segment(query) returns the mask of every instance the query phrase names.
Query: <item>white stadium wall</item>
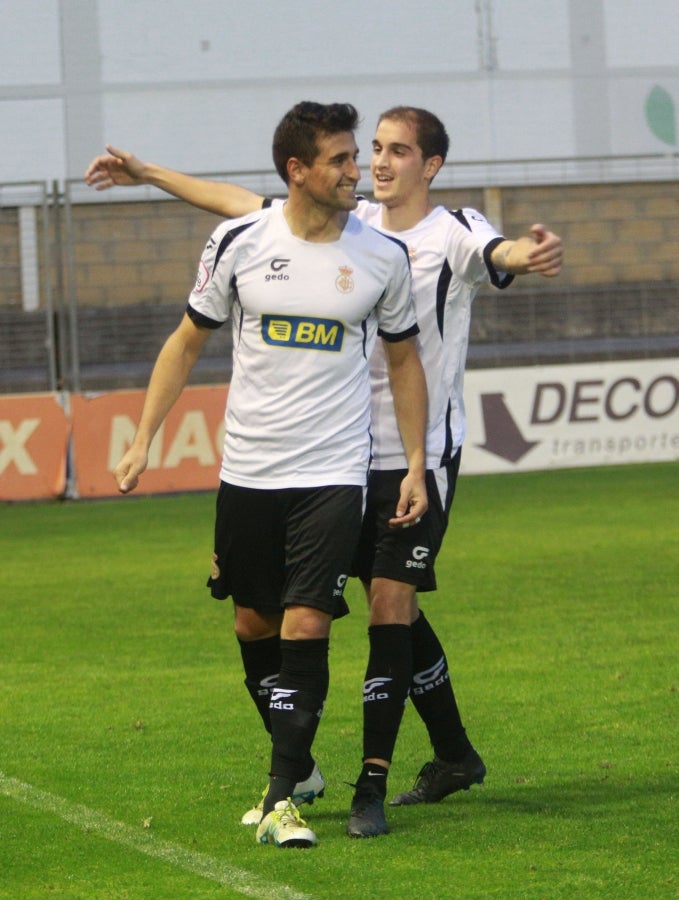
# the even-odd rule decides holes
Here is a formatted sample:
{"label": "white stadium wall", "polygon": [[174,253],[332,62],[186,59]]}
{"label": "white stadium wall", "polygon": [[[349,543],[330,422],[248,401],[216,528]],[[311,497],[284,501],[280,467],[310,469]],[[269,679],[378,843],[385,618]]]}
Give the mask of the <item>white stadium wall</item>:
{"label": "white stadium wall", "polygon": [[674,0],[474,0],[433,3],[423,11],[409,0],[346,0],[340,5],[304,0],[283,3],[270,0],[197,0],[192,4],[168,0],[6,0],[0,7],[0,183],[80,177],[88,160],[108,141],[132,148],[139,154],[191,172],[271,171],[270,142],[273,126],[285,110],[300,99],[354,102],[365,120],[358,140],[367,161],[371,131],[380,110],[399,102],[432,108],[448,125],[452,139],[451,161],[553,159],[677,153],[676,105],[679,101],[679,37]]}

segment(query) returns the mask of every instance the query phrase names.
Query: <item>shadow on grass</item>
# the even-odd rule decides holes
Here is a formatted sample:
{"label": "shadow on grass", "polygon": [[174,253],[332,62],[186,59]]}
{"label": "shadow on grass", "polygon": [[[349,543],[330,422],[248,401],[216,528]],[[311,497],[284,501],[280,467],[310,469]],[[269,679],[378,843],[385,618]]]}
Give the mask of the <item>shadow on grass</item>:
{"label": "shadow on grass", "polygon": [[[656,778],[644,780],[630,779],[624,782],[610,778],[570,779],[543,785],[524,783],[496,788],[489,784],[447,797],[439,803],[409,807],[386,807],[387,819],[396,832],[412,820],[413,824],[424,818],[434,822],[454,816],[479,823],[479,818],[490,814],[494,819],[506,813],[513,817],[538,817],[562,820],[571,819],[600,824],[602,820],[609,820],[623,828],[627,825],[642,828],[651,823],[664,831],[666,840],[678,832],[679,827],[672,808],[679,788],[679,783],[675,773],[660,773]],[[347,787],[346,798],[336,793],[333,799],[318,800],[312,807],[301,807],[302,814],[315,822],[347,822],[353,791]]]}
{"label": "shadow on grass", "polygon": [[484,789],[478,798],[483,806],[510,809],[528,814],[538,814],[577,818],[610,817],[614,812],[624,815],[626,811],[638,813],[647,808],[655,808],[664,801],[670,803],[677,793],[679,782],[675,774],[669,772],[647,780],[631,779],[624,782],[612,779],[581,779],[552,782],[548,785],[518,784],[512,789],[504,788],[499,792],[490,787]]}

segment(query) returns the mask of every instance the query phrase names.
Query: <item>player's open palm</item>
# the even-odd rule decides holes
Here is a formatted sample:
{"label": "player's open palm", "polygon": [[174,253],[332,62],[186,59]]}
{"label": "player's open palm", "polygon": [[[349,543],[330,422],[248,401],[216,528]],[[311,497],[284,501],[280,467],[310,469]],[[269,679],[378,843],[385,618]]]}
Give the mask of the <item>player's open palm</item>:
{"label": "player's open palm", "polygon": [[98,156],[93,159],[85,173],[85,180],[89,186],[93,186],[98,190],[104,190],[114,186],[129,186],[143,184],[142,172],[143,163],[130,152],[107,145],[107,154]]}

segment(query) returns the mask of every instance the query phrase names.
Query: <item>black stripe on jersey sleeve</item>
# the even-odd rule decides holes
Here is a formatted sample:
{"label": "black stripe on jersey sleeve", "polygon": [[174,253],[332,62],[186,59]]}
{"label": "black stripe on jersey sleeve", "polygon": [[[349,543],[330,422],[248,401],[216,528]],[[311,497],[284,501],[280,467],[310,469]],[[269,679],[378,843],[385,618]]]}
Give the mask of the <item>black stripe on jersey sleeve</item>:
{"label": "black stripe on jersey sleeve", "polygon": [[[514,280],[514,275],[509,273],[505,273],[501,276],[493,265],[490,258],[493,250],[507,238],[501,237],[491,239],[484,249],[484,260],[489,273],[491,284],[499,289],[503,289],[509,286]],[[461,209],[447,211],[452,215],[466,228],[471,232],[473,231],[466,217]]]}
{"label": "black stripe on jersey sleeve", "polygon": [[[408,267],[410,271],[410,258],[407,246],[403,241],[393,235],[383,232],[377,228],[364,222],[363,220],[359,220],[363,226],[369,228],[381,237],[391,241],[399,247],[400,247],[404,254],[408,263]],[[365,199],[361,197],[358,199]]]}
{"label": "black stripe on jersey sleeve", "polygon": [[216,253],[212,269],[212,275],[213,275],[224,252],[235,239],[236,237],[256,223],[258,220],[245,223],[230,230],[225,233],[220,242]]}
{"label": "black stripe on jersey sleeve", "polygon": [[[216,252],[211,274],[213,275],[223,254],[236,237],[255,224],[257,220],[245,223],[230,230],[225,233],[220,242]],[[186,309],[186,313],[197,326],[212,329],[220,328],[223,323],[206,316],[202,313],[194,309],[189,302]]]}
{"label": "black stripe on jersey sleeve", "polygon": [[396,334],[392,333],[386,333],[378,328],[377,334],[386,341],[390,343],[396,343],[405,340],[418,334],[420,330],[417,324],[415,324],[405,331]]}
{"label": "black stripe on jersey sleeve", "polygon": [[186,314],[196,326],[213,330],[220,328],[224,323],[210,318],[194,309],[189,303],[186,308]]}
{"label": "black stripe on jersey sleeve", "polygon": [[404,242],[392,235],[386,234],[376,229],[377,233],[391,241],[401,248],[406,258],[408,265],[409,271],[411,267],[410,264],[410,258],[407,246]]}
{"label": "black stripe on jersey sleeve", "polygon": [[484,248],[484,260],[490,276],[491,284],[499,289],[504,289],[510,285],[514,279],[514,275],[509,273],[499,273],[494,266],[491,260],[491,256],[494,249],[506,239],[502,237],[498,237],[490,241]]}

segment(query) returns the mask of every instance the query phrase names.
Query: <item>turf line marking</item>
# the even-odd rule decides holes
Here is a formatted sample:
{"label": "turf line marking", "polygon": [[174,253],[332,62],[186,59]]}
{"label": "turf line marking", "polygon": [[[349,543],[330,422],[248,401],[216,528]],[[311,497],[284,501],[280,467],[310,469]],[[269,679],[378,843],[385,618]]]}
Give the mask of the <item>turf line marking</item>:
{"label": "turf line marking", "polygon": [[[148,832],[111,819],[97,811],[44,791],[5,775],[0,770],[0,793],[12,799],[56,816],[88,832],[93,832],[106,839],[228,887],[244,895],[265,900],[274,896],[295,900],[311,900],[309,895],[300,893],[285,885],[270,882],[245,870],[234,867],[211,857],[156,838]],[[273,848],[267,852],[281,852]]]}

